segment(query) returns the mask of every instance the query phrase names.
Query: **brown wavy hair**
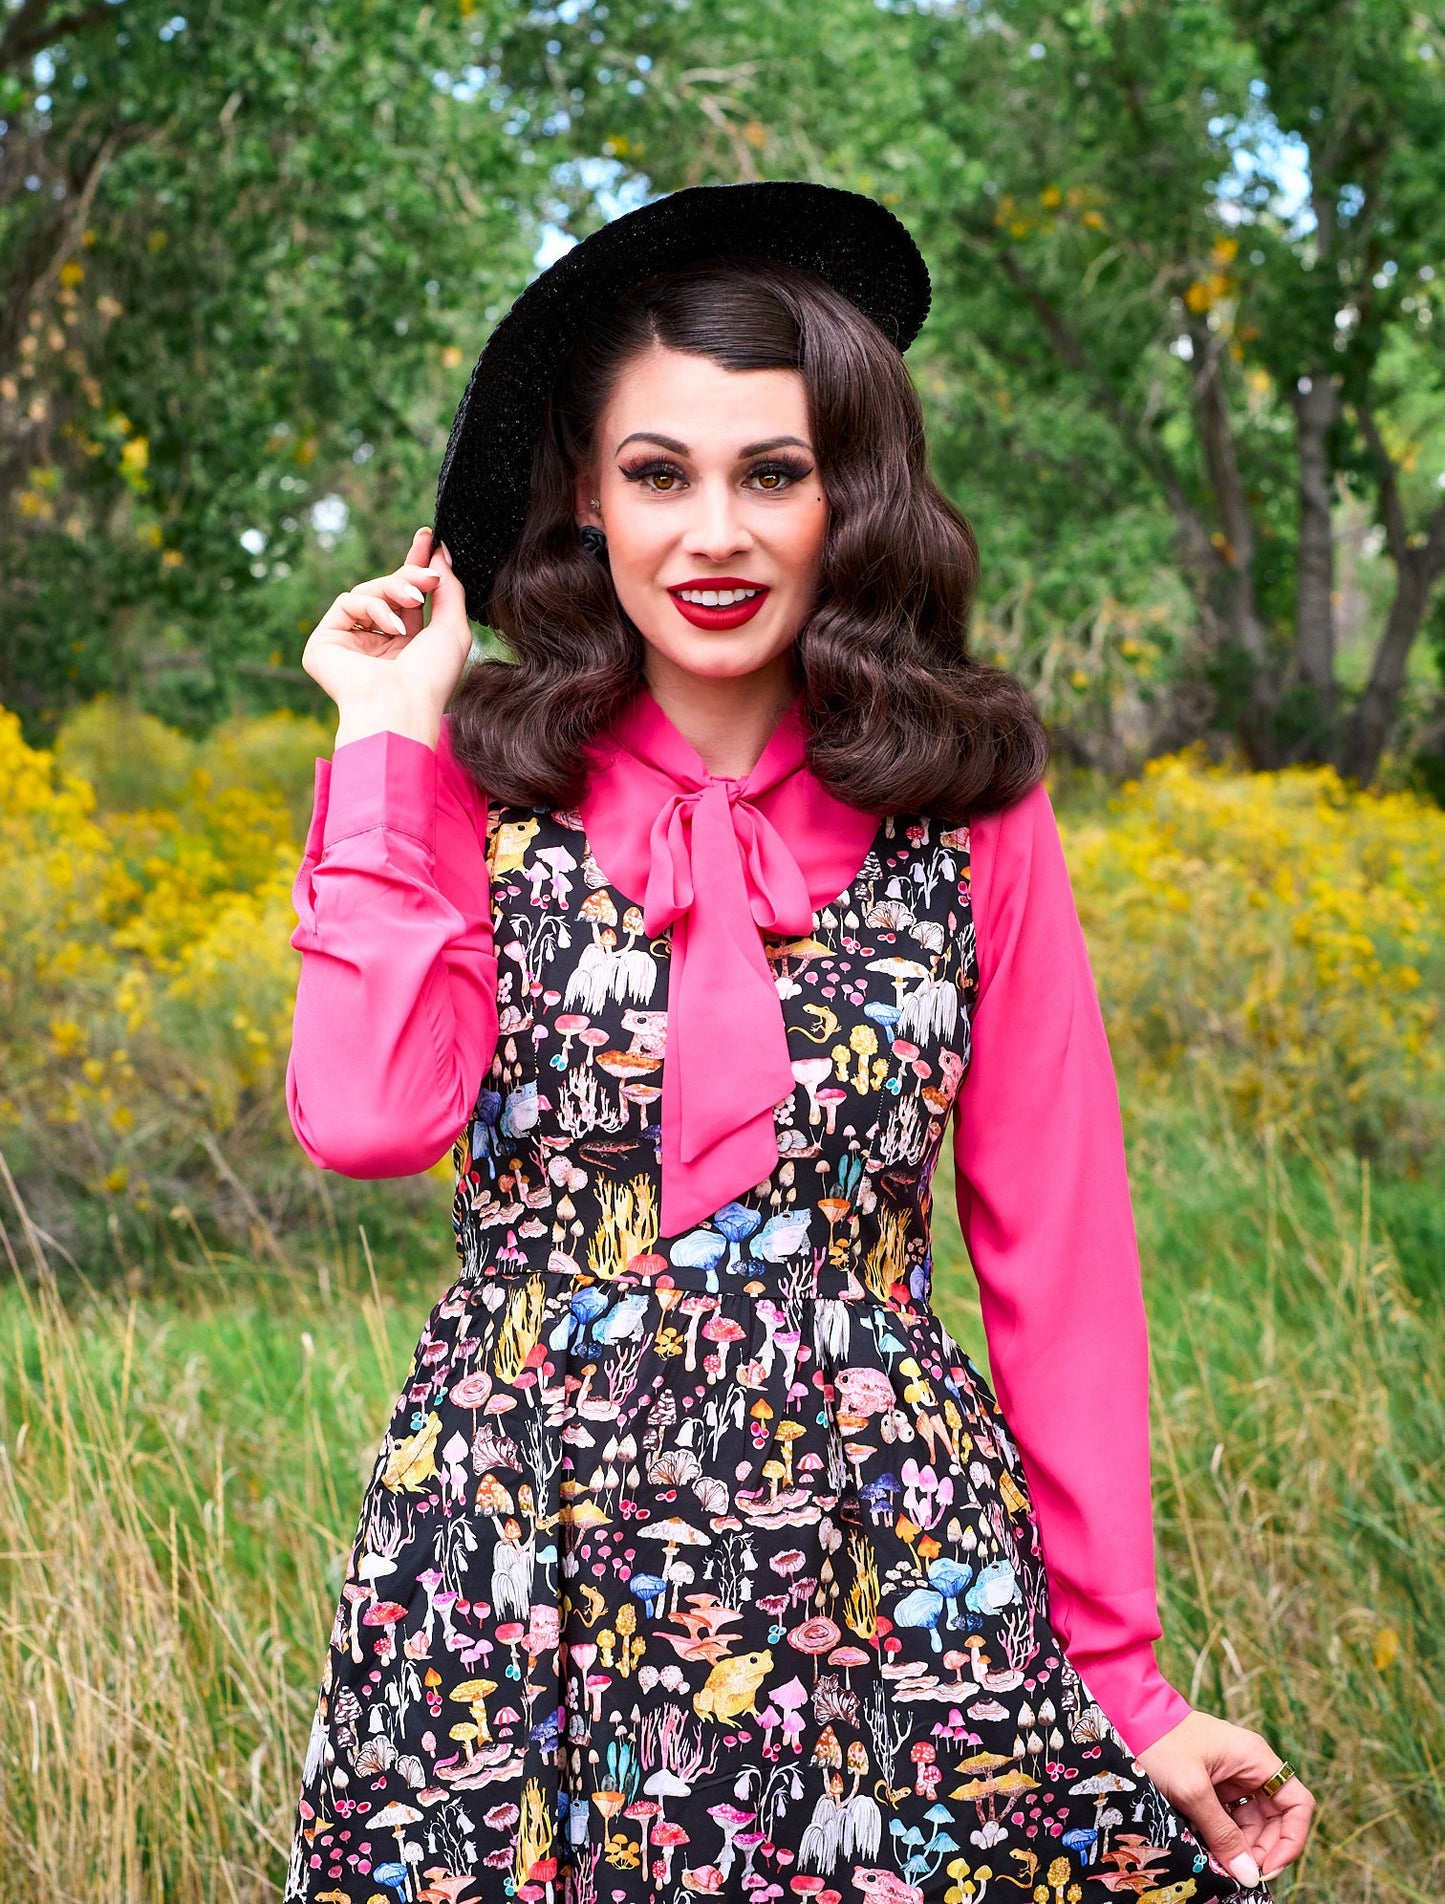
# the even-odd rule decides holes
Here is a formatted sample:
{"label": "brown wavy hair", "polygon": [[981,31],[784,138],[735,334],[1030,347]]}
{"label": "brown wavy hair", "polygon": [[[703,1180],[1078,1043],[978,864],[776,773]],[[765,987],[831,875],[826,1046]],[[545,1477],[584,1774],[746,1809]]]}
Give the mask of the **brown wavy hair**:
{"label": "brown wavy hair", "polygon": [[814,605],[798,636],[792,660],[808,728],[807,765],[834,795],[866,811],[933,815],[947,825],[1012,805],[1041,778],[1050,752],[1046,730],[1024,684],[967,652],[967,628],[979,573],[978,545],[967,519],[940,492],[928,472],[922,411],[903,359],[872,321],[816,275],[769,261],[729,258],[678,269],[647,281],[590,325],[557,377],[533,455],[530,509],[516,546],[499,572],[487,616],[515,658],[479,660],[465,672],[449,711],[455,756],[494,802],[552,809],[574,806],[587,786],[583,747],[621,711],[643,680],[644,639],[619,604],[605,563],[582,547],[575,517],[575,476],[592,465],[597,421],[625,364],[655,343],[704,357],[730,370],[791,369],[803,376],[829,518]]}

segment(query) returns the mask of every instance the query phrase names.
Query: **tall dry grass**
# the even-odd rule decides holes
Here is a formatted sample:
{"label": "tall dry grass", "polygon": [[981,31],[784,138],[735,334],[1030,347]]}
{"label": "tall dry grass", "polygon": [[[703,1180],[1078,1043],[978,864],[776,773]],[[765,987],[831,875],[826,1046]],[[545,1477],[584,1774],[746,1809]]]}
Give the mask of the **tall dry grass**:
{"label": "tall dry grass", "polygon": [[405,1369],[403,1337],[414,1322],[345,1259],[307,1280],[284,1258],[265,1267],[209,1253],[194,1267],[201,1291],[184,1303],[153,1305],[105,1291],[65,1295],[2,1157],[0,1175],[17,1221],[0,1229],[10,1271],[0,1345],[0,1845],[14,1873],[12,1896],[66,1903],[274,1899],[324,1639],[372,1445]]}
{"label": "tall dry grass", "polygon": [[[375,1276],[366,1245],[302,1265],[200,1255],[191,1295],[147,1303],[103,1291],[64,1298],[4,1167],[10,1285],[0,1306],[0,1842],[16,1895],[67,1904],[122,1898],[129,1904],[252,1904],[277,1895],[315,1684],[365,1475],[417,1332],[446,1272]],[[1290,1132],[1242,1137],[1173,1112],[1130,1138],[1156,1355],[1155,1434],[1166,1671],[1199,1702],[1262,1728],[1302,1766],[1322,1801],[1317,1837],[1285,1896],[1317,1904],[1433,1904],[1445,1891],[1445,1727],[1439,1698],[1445,1583],[1440,1476],[1445,1418],[1445,1356],[1437,1326],[1406,1297],[1392,1250],[1371,1216],[1369,1166],[1307,1152]],[[940,1237],[938,1306],[981,1356],[971,1279],[951,1231]]]}

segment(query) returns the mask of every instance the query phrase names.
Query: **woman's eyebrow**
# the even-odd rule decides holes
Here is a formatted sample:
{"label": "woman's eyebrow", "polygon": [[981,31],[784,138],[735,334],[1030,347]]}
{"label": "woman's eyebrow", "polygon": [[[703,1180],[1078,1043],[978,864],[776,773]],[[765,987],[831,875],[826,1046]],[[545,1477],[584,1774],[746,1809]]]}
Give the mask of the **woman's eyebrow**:
{"label": "woman's eyebrow", "polygon": [[744,459],[766,453],[787,446],[795,446],[812,453],[810,445],[804,440],[792,435],[784,435],[745,446],[740,453],[740,457]]}
{"label": "woman's eyebrow", "polygon": [[[785,446],[795,446],[811,452],[811,446],[804,440],[792,435],[785,435],[744,446],[739,453],[740,460],[766,453]],[[690,453],[687,445],[675,439],[654,432],[634,432],[620,441],[615,453],[619,453],[632,441],[644,441],[656,444],[678,455],[686,455]]]}
{"label": "woman's eyebrow", "polygon": [[656,433],[648,432],[635,432],[622,439],[618,445],[615,453],[619,454],[632,441],[643,441],[656,444],[679,455],[685,455],[689,453],[686,445],[678,440]]}

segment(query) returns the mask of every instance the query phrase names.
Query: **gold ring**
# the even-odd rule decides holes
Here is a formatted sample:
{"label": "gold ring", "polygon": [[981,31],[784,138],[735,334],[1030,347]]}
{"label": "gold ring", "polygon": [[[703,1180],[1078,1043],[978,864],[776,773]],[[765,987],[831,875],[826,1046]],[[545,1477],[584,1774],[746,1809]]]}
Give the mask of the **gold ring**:
{"label": "gold ring", "polygon": [[1256,1789],[1257,1795],[1274,1795],[1291,1779],[1297,1776],[1296,1770],[1286,1758],[1268,1779]]}

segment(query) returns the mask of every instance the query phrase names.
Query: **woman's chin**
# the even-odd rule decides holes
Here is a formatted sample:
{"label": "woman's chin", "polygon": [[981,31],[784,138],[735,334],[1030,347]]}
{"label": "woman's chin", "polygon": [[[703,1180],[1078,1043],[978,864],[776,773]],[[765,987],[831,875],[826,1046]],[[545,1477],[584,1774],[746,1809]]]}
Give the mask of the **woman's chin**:
{"label": "woman's chin", "polygon": [[652,663],[660,662],[672,671],[702,679],[720,681],[745,678],[773,666],[791,651],[795,638],[792,634],[781,640],[774,634],[770,639],[751,628],[735,631],[687,631],[679,638],[677,631],[669,629],[666,640],[638,623]]}

